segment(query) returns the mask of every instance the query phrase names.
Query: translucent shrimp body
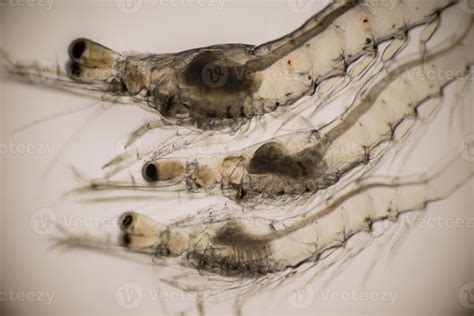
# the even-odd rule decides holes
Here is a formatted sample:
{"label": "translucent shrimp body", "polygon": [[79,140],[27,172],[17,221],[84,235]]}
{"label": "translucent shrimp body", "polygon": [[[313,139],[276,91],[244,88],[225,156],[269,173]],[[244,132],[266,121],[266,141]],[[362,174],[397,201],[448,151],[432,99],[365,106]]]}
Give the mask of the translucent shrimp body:
{"label": "translucent shrimp body", "polygon": [[[437,21],[442,13],[457,2],[453,0],[421,1],[396,1],[393,8],[379,1],[343,1],[333,2],[305,23],[301,28],[277,40],[258,46],[239,44],[220,45],[194,49],[174,54],[138,55],[121,54],[90,40],[81,38],[72,42],[69,49],[70,63],[68,67],[69,82],[56,73],[56,85],[90,93],[103,92],[116,96],[134,97],[133,102],[138,102],[153,111],[157,111],[168,125],[196,126],[201,129],[220,129],[239,126],[253,117],[274,111],[280,106],[292,104],[304,96],[313,94],[321,83],[329,78],[346,75],[350,65],[354,64],[351,74],[356,77],[371,65],[363,56],[373,60],[379,44],[388,41],[394,42],[384,53],[384,61],[393,58],[406,42],[408,33],[417,26],[431,24]],[[13,65],[11,71],[22,77],[32,77],[27,68]]]}
{"label": "translucent shrimp body", "polygon": [[[284,195],[299,196],[306,193],[328,188],[338,182],[345,174],[378,160],[390,145],[402,141],[414,127],[417,121],[428,118],[440,104],[439,100],[445,87],[452,82],[469,74],[473,58],[468,52],[474,49],[474,29],[470,25],[467,32],[450,45],[420,59],[409,60],[392,68],[366,88],[349,108],[338,118],[319,131],[301,132],[284,136],[262,144],[258,144],[239,152],[218,156],[184,159],[173,158],[161,159],[146,163],[143,168],[143,177],[150,184],[141,187],[159,191],[161,184],[184,184],[188,191],[220,192],[226,196],[239,201],[246,199],[251,200],[260,196],[273,198]],[[433,73],[457,75],[432,76]],[[134,186],[126,183],[122,187],[134,188]]]}
{"label": "translucent shrimp body", "polygon": [[122,229],[125,234],[122,238],[122,243],[132,251],[166,257],[179,258],[182,265],[227,276],[254,277],[294,268],[308,262],[315,262],[328,251],[342,247],[350,238],[362,232],[371,232],[374,223],[388,220],[395,221],[404,213],[423,209],[430,203],[446,198],[474,176],[473,165],[460,157],[456,157],[430,169],[429,173],[395,179],[391,177],[378,177],[368,178],[351,184],[313,209],[302,214],[281,221],[250,216],[237,217],[232,215],[197,219],[189,218],[164,226],[145,216],[135,213],[127,213],[122,216]]}

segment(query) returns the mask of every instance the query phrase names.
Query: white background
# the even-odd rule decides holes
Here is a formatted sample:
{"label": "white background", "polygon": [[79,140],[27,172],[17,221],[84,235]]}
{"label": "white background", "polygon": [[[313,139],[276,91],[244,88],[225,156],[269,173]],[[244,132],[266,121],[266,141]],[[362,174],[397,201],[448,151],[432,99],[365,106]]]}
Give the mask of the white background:
{"label": "white background", "polygon": [[[104,112],[98,107],[32,127],[20,133],[11,133],[15,128],[52,114],[90,104],[90,100],[32,86],[9,82],[1,82],[1,119],[2,143],[45,145],[54,146],[54,155],[9,153],[0,155],[2,196],[0,261],[1,265],[0,284],[2,291],[55,293],[52,303],[5,300],[0,302],[0,315],[119,315],[159,315],[173,312],[185,305],[194,306],[191,298],[174,298],[162,303],[150,295],[160,290],[156,269],[95,252],[51,250],[50,237],[58,233],[38,234],[35,222],[38,210],[46,208],[52,211],[59,221],[79,220],[70,228],[80,230],[99,231],[99,227],[79,222],[82,218],[103,223],[129,209],[146,210],[156,218],[176,215],[176,210],[197,210],[208,201],[184,202],[180,201],[91,204],[78,204],[75,198],[63,194],[79,185],[70,170],[73,165],[92,175],[100,171],[100,166],[115,155],[118,143],[151,116],[134,107],[116,107]],[[225,1],[222,8],[219,2],[201,1],[201,5],[192,5],[198,1],[159,1],[143,3],[141,9],[132,14],[123,13],[114,1],[55,1],[48,11],[46,1],[43,6],[21,5],[19,1],[0,7],[1,47],[7,50],[16,60],[25,61],[35,60],[66,63],[68,44],[77,37],[87,37],[121,52],[131,51],[164,53],[221,43],[261,43],[285,34],[297,27],[321,7],[321,3],[299,13],[290,9],[286,1]],[[409,232],[394,256],[387,258],[380,243],[359,255],[355,261],[333,273],[331,282],[315,281],[312,294],[297,306],[289,300],[275,298],[285,296],[287,288],[280,289],[280,295],[265,293],[255,296],[244,305],[243,314],[254,315],[265,313],[277,315],[312,314],[395,314],[468,315],[474,312],[461,306],[458,294],[461,287],[474,279],[474,227],[440,227],[436,224],[432,227],[416,227]],[[457,144],[472,126],[472,103],[464,115],[464,128],[460,123],[459,113],[455,114],[453,126],[448,126],[449,101],[404,166],[404,173],[423,171],[439,158],[457,148]],[[473,188],[471,183],[447,200],[430,206],[426,217],[431,218],[473,219]],[[321,291],[341,293],[346,291],[392,293],[397,296],[393,305],[382,301],[345,301],[325,300]],[[142,289],[142,302],[124,307],[116,295],[124,285]],[[232,311],[232,302],[228,301],[206,310],[209,314]],[[370,262],[379,257],[378,265],[372,266]]]}

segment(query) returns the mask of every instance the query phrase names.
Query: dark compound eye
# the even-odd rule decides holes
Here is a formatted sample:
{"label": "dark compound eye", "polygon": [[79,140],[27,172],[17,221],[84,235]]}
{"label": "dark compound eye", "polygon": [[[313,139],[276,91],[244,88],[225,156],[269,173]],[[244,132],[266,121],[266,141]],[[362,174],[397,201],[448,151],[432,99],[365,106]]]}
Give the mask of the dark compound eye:
{"label": "dark compound eye", "polygon": [[126,229],[133,223],[133,216],[129,214],[130,215],[126,215],[122,221],[122,226],[125,230]]}
{"label": "dark compound eye", "polygon": [[131,239],[129,234],[124,234],[122,237],[122,245],[125,246],[129,246],[131,242]]}
{"label": "dark compound eye", "polygon": [[157,166],[153,163],[148,163],[143,167],[142,172],[144,179],[148,182],[155,182],[159,180],[159,174]]}
{"label": "dark compound eye", "polygon": [[79,59],[82,55],[84,52],[86,48],[86,42],[83,40],[79,39],[71,43],[69,51],[70,57],[74,59]]}
{"label": "dark compound eye", "polygon": [[80,78],[82,73],[80,65],[76,63],[73,63],[69,65],[68,69],[68,73],[71,78]]}

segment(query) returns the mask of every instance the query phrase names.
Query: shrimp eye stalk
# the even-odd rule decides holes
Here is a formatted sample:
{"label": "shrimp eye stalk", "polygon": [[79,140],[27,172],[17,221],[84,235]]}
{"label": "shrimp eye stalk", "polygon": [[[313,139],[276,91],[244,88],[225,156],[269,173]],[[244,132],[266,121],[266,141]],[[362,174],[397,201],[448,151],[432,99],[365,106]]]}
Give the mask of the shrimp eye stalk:
{"label": "shrimp eye stalk", "polygon": [[142,175],[145,181],[152,183],[171,180],[184,176],[185,170],[185,165],[184,161],[176,160],[158,160],[156,161],[152,161],[145,164],[142,169]]}
{"label": "shrimp eye stalk", "polygon": [[115,63],[118,59],[120,55],[114,51],[104,46],[85,38],[80,38],[73,41],[70,45],[68,50],[69,56],[71,60],[80,64],[86,67],[93,68],[111,68]]}

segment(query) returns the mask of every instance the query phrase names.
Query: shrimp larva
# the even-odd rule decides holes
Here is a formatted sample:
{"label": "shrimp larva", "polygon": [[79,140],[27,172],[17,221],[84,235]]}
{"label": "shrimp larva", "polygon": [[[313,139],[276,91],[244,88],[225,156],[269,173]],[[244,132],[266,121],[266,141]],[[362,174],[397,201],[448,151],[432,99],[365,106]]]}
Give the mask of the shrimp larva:
{"label": "shrimp larva", "polygon": [[[50,79],[40,67],[10,63],[12,72],[34,85],[19,85],[8,80],[1,84],[0,176],[3,180],[1,209],[0,314],[72,314],[229,315],[234,302],[235,315],[355,314],[369,311],[375,314],[402,314],[408,310],[426,314],[445,312],[460,315],[470,289],[462,286],[472,279],[472,199],[474,144],[472,120],[472,71],[474,40],[473,12],[450,0],[320,1],[317,15],[292,34],[263,45],[219,45],[173,54],[154,55],[121,52],[123,48],[140,46],[140,52],[171,51],[240,35],[243,42],[256,42],[298,26],[302,15],[290,13],[287,0],[269,2],[228,0],[223,11],[200,7],[204,1],[158,1],[124,0],[80,3],[57,0],[51,13],[33,6],[33,1],[0,1],[0,15],[3,19],[2,46],[15,53],[15,59],[50,56],[76,38],[57,60],[71,60],[65,71],[54,62]],[[378,310],[376,301],[338,302],[325,289],[342,292],[361,289],[396,292],[397,301]],[[292,294],[293,285],[314,291],[312,306],[301,307]],[[142,13],[128,14],[116,8],[119,2],[142,5]],[[85,96],[99,98],[79,112]],[[84,37],[88,37],[121,49],[116,51]],[[451,222],[446,221],[427,227],[440,215]],[[419,310],[409,300],[424,301]],[[36,122],[46,123],[38,132]],[[447,309],[438,297],[449,301]],[[50,298],[47,302],[32,294]]]}
{"label": "shrimp larva", "polygon": [[[398,178],[388,177],[368,177],[352,183],[310,210],[299,215],[280,220],[242,215],[225,212],[217,217],[212,213],[189,217],[175,221],[168,225],[161,224],[149,217],[133,212],[124,213],[119,220],[122,232],[120,244],[132,252],[151,255],[161,258],[173,258],[183,267],[225,276],[256,279],[276,272],[295,269],[305,264],[313,264],[324,258],[329,252],[342,247],[354,236],[363,232],[370,233],[375,223],[385,221],[397,221],[403,214],[424,209],[430,203],[445,199],[471,179],[474,174],[473,165],[458,155],[429,169],[427,173]],[[92,247],[111,247],[110,243],[105,244],[97,240],[71,236],[59,239],[59,243]]]}
{"label": "shrimp larva", "polygon": [[[81,38],[72,42],[69,49],[70,62],[67,75],[74,81],[68,81],[61,72],[57,74],[57,84],[69,88],[109,93],[115,96],[127,96],[161,115],[168,124],[197,126],[202,129],[221,129],[242,124],[255,116],[274,111],[277,107],[294,103],[303,96],[314,93],[316,88],[324,81],[332,77],[345,75],[349,66],[364,56],[373,59],[380,44],[387,41],[396,40],[384,54],[384,61],[393,58],[403,45],[403,39],[415,27],[426,24],[430,26],[438,20],[443,11],[457,2],[452,0],[396,2],[392,8],[376,1],[345,1],[334,1],[295,31],[277,40],[258,46],[238,44],[218,45],[172,54],[146,55],[123,55],[90,40]],[[361,60],[359,65],[352,69],[352,75],[357,76],[372,64],[366,60]],[[28,69],[13,66],[12,71],[20,76],[28,76]],[[142,126],[135,138],[144,132],[154,124]],[[433,33],[436,28],[429,28]]]}
{"label": "shrimp larva", "polygon": [[[362,167],[378,161],[390,144],[399,142],[405,139],[417,121],[425,118],[441,103],[436,100],[442,97],[443,89],[452,82],[469,74],[473,58],[468,52],[474,48],[474,29],[470,23],[465,34],[449,46],[427,55],[422,59],[411,59],[390,69],[387,74],[382,75],[363,91],[351,106],[338,118],[320,130],[289,134],[264,143],[255,145],[240,152],[218,156],[185,159],[171,158],[154,160],[145,164],[142,169],[142,176],[149,184],[138,184],[102,182],[93,182],[93,188],[124,188],[150,190],[169,190],[170,186],[175,185],[177,190],[218,192],[238,201],[250,201],[257,197],[274,198],[285,195],[298,197],[304,194],[328,188],[336,183],[345,175]],[[430,76],[434,73],[455,75]],[[340,150],[349,147],[349,151]]]}

